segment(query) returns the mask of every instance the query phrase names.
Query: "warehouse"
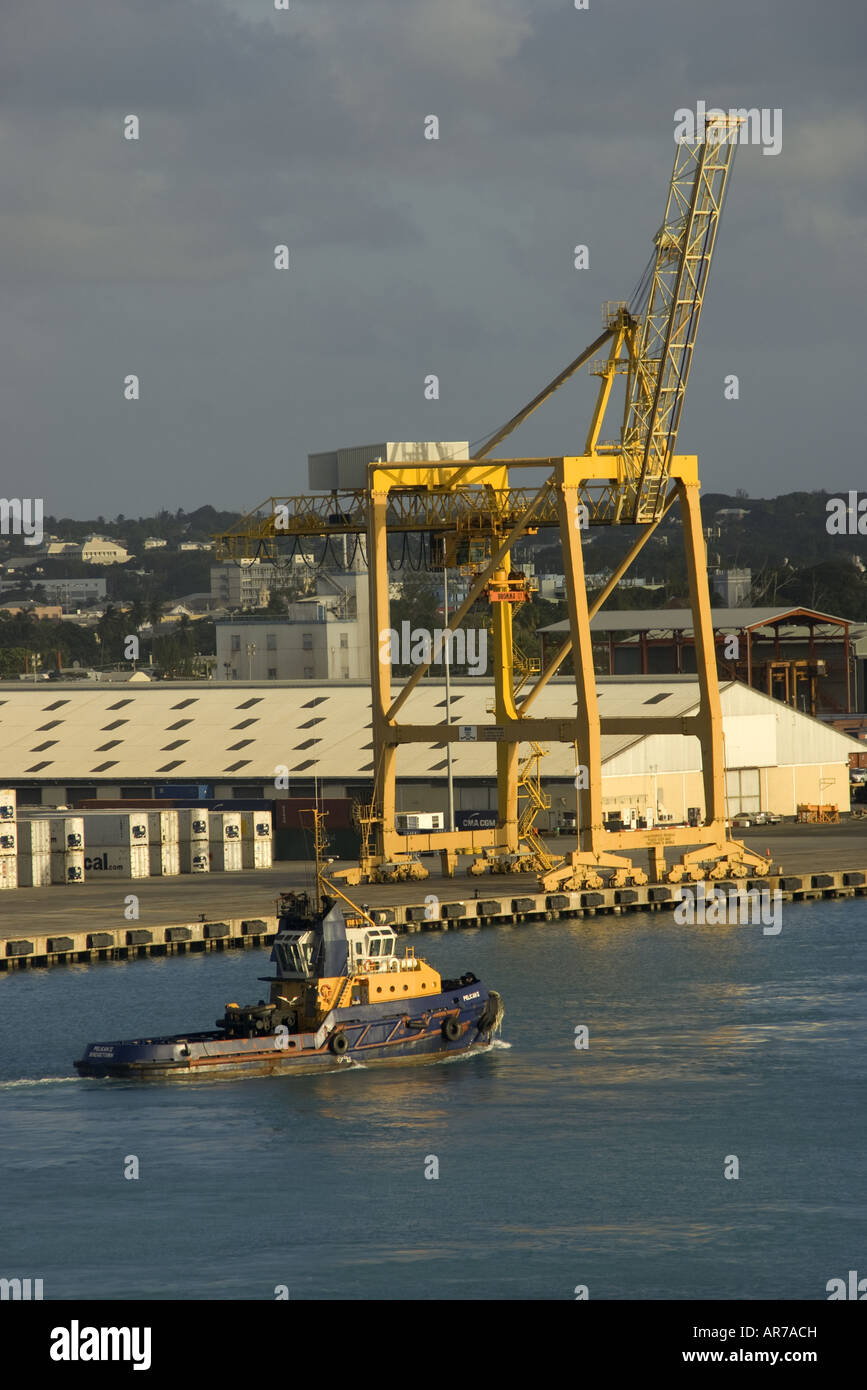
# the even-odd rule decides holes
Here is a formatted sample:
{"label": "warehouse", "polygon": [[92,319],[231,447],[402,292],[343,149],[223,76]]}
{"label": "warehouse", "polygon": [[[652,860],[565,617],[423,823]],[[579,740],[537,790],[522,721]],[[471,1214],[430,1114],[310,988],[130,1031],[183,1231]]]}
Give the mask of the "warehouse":
{"label": "warehouse", "polygon": [[[312,795],[370,799],[373,780],[372,742],[369,727],[370,693],[366,683],[252,682],[105,685],[101,683],[0,683],[0,784],[16,788],[21,805],[71,805],[85,799],[224,798],[270,799]],[[864,748],[849,736],[735,681],[720,684],[726,743],[728,814],[762,810],[793,817],[799,803],[830,804],[849,810],[849,758]],[[683,821],[691,808],[704,808],[699,743],[693,735],[653,732],[655,720],[687,717],[697,712],[698,686],[693,675],[598,678],[601,717],[641,717],[645,732],[602,736],[604,810],[653,808],[654,819]],[[398,809],[409,811],[447,808],[445,745],[405,745],[399,755]],[[453,744],[454,803],[458,811],[489,811],[496,806],[493,745],[482,742]],[[576,754],[572,743],[549,745],[541,764],[543,786],[550,796],[552,823],[575,807]],[[468,678],[452,681],[452,722],[466,725],[491,723],[488,683]],[[422,681],[405,706],[406,721],[435,722],[445,717],[445,692],[440,679]],[[575,717],[575,684],[566,679],[551,681],[538,698],[534,709],[541,717]]]}

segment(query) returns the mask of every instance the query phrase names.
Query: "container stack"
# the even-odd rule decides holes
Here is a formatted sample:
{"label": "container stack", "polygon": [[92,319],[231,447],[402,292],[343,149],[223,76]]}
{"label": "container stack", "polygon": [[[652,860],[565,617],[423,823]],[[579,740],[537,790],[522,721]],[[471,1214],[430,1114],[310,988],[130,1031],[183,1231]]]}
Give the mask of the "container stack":
{"label": "container stack", "polygon": [[39,887],[51,885],[52,879],[50,823],[45,819],[24,819],[18,823],[18,885],[22,887]]}
{"label": "container stack", "polygon": [[172,876],[180,874],[179,815],[178,810],[166,809],[147,813],[149,841],[149,870],[151,876]]}
{"label": "container stack", "polygon": [[243,867],[241,831],[241,813],[236,810],[226,812],[211,812],[210,817],[210,838],[209,845],[211,869],[215,871],[240,871]]}
{"label": "container stack", "polygon": [[273,841],[272,814],[268,809],[260,811],[245,811],[241,813],[242,839],[242,864],[244,869],[260,869],[271,868],[273,864]]}
{"label": "container stack", "polygon": [[210,868],[209,851],[209,813],[207,809],[184,809],[177,811],[179,826],[179,847],[180,869],[181,873],[199,873],[208,872]]}
{"label": "container stack", "polygon": [[16,792],[12,789],[2,789],[0,793],[0,890],[18,887],[17,832],[16,818],[17,808]]}
{"label": "container stack", "polygon": [[148,812],[117,813],[113,812],[88,812],[84,819],[85,849],[84,863],[86,872],[103,878],[142,879],[150,876],[149,835]]}
{"label": "container stack", "polygon": [[57,884],[72,884],[83,883],[85,878],[84,827],[84,817],[80,815],[50,817],[48,821],[51,859],[51,882]]}

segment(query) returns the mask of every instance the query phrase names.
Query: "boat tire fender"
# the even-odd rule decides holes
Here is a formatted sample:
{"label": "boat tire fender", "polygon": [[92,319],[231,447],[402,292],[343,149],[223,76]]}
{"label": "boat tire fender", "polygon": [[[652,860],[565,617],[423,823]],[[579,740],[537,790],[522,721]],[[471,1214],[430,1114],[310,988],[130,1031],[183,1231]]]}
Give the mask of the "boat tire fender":
{"label": "boat tire fender", "polygon": [[456,1041],[461,1035],[462,1030],[459,1022],[454,1016],[450,1016],[444,1020],[442,1027],[443,1036],[449,1041]]}
{"label": "boat tire fender", "polygon": [[336,1055],[343,1055],[349,1050],[349,1040],[344,1030],[333,1034],[329,1041],[330,1050]]}

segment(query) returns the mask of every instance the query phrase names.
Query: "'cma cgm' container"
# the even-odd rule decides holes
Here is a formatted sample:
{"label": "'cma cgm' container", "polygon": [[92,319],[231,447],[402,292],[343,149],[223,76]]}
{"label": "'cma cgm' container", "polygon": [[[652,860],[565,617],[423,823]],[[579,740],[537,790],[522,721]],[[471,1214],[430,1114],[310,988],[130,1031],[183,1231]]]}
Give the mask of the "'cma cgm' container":
{"label": "'cma cgm' container", "polygon": [[98,877],[107,878],[142,879],[150,876],[149,846],[145,845],[111,845],[87,846],[84,852],[84,866],[86,874],[92,879]]}

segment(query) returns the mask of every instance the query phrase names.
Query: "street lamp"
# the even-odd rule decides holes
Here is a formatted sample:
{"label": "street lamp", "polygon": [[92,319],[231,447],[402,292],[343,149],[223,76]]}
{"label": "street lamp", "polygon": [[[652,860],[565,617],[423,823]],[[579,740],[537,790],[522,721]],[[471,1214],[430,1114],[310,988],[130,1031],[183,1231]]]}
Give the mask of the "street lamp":
{"label": "street lamp", "polygon": [[255,642],[248,642],[246,645],[246,650],[248,658],[248,679],[252,681],[252,665],[253,657],[256,652],[256,646]]}

